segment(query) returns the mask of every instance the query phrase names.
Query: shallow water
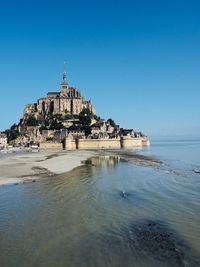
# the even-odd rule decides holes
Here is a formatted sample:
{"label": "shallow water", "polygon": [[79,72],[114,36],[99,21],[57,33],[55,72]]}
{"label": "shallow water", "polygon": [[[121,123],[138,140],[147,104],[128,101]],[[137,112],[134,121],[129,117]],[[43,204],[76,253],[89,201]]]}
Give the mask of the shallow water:
{"label": "shallow water", "polygon": [[154,168],[138,166],[125,162],[121,162],[119,157],[112,157],[104,156],[91,159],[88,165],[80,167],[69,173],[55,178],[47,178],[34,183],[15,186],[0,186],[0,267],[23,266],[64,266],[73,267],[82,266],[86,267],[123,266],[143,267],[172,266],[200,266],[200,174],[193,172],[200,167],[199,157],[200,153],[200,142],[157,142],[148,149],[137,150],[141,153],[155,156],[163,161],[162,166]]}

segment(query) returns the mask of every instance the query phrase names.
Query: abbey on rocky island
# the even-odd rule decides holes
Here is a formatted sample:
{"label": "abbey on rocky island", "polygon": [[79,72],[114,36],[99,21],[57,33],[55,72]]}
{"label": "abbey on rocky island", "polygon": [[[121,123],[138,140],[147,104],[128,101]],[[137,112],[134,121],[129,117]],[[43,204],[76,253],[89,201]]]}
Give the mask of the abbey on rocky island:
{"label": "abbey on rocky island", "polygon": [[85,100],[77,89],[68,85],[66,71],[63,72],[63,79],[60,88],[60,92],[48,92],[47,97],[38,99],[37,103],[25,105],[24,113],[18,125],[14,124],[7,132],[8,142],[12,142],[15,145],[28,146],[32,144],[37,144],[42,149],[62,148],[71,150],[76,149],[91,149],[114,148],[140,147],[149,145],[149,140],[143,133],[129,129],[123,129],[110,118],[106,120],[96,115],[96,111],[91,101]]}

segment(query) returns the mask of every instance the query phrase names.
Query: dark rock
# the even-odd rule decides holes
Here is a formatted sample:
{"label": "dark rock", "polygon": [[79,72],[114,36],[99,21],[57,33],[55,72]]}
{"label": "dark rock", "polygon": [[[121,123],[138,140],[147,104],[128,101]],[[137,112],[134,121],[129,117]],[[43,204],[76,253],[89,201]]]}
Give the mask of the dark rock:
{"label": "dark rock", "polygon": [[162,222],[156,221],[146,221],[135,224],[135,223],[130,224],[129,228],[124,230],[124,237],[128,243],[130,247],[134,252],[137,251],[141,254],[141,257],[151,258],[160,262],[164,262],[170,266],[177,267],[188,266],[195,267],[200,266],[198,262],[191,257],[187,255],[191,253],[190,249],[181,239],[175,232],[166,227]]}
{"label": "dark rock", "polygon": [[144,198],[138,193],[134,191],[119,191],[119,196],[125,200],[126,200],[133,203],[134,204],[136,204],[146,202],[145,198]]}
{"label": "dark rock", "polygon": [[124,191],[120,191],[120,193],[119,193],[122,198],[126,198],[126,192]]}
{"label": "dark rock", "polygon": [[84,258],[84,264],[80,266],[88,267],[93,266],[99,267],[106,266],[113,266],[117,267],[128,266],[149,266],[172,267],[199,267],[200,265],[189,246],[182,240],[176,232],[172,230],[161,221],[143,220],[128,224],[128,225],[115,228],[116,227],[103,228],[101,231],[92,233],[90,232],[84,234],[84,236],[71,252],[70,257],[75,259],[74,267],[80,265],[79,260],[80,258]]}

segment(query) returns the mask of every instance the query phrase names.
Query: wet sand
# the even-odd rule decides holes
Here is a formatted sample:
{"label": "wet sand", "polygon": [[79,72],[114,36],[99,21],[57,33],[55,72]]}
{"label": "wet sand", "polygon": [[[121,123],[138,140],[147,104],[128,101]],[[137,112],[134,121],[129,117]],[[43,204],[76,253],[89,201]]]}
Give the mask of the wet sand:
{"label": "wet sand", "polygon": [[142,154],[137,154],[132,151],[120,150],[77,150],[75,151],[41,151],[37,153],[18,153],[12,155],[8,157],[4,157],[0,159],[0,185],[11,184],[16,184],[24,182],[35,182],[37,179],[45,177],[53,177],[60,174],[65,173],[81,165],[83,165],[86,160],[91,157],[101,155],[118,155],[123,160],[131,162],[135,164],[139,164],[145,166],[153,166],[157,165],[161,163],[160,161],[151,157],[140,155]]}
{"label": "wet sand", "polygon": [[17,184],[23,182],[28,182],[32,181],[35,182],[38,178],[54,176],[63,173],[70,171],[76,167],[82,165],[84,160],[88,158],[96,155],[96,151],[42,151],[37,153],[23,153],[15,154],[0,159],[0,185],[11,184]]}

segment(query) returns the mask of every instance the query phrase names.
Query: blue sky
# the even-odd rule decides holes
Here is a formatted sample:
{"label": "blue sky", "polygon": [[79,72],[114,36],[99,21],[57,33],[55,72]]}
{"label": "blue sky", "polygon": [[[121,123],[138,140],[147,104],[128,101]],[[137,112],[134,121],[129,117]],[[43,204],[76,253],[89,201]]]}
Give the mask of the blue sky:
{"label": "blue sky", "polygon": [[17,123],[22,116],[24,105],[28,103],[36,102],[37,98],[45,96],[47,92],[59,90],[63,69],[63,61],[67,60],[68,83],[78,88],[86,98],[91,98],[97,110],[98,115],[104,118],[112,117],[123,127],[141,130],[152,138],[200,138],[200,132],[200,7],[200,2],[191,0],[161,0],[157,1],[141,0],[108,0],[40,1],[36,0],[24,1],[2,1],[0,5],[0,88],[1,95],[0,115],[0,130],[10,127],[15,121]]}

